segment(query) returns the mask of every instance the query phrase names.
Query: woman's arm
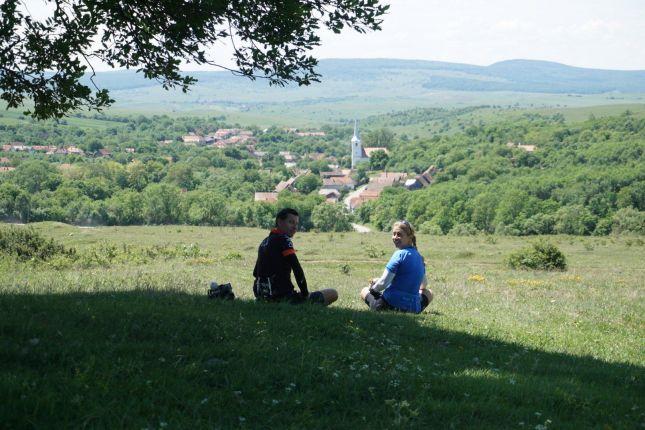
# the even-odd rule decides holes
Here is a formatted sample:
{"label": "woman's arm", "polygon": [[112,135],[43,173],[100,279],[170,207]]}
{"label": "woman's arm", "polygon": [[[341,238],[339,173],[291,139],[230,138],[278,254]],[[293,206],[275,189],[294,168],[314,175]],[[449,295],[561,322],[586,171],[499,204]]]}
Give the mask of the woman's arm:
{"label": "woman's arm", "polygon": [[390,285],[394,278],[395,274],[391,272],[386,268],[383,273],[381,277],[375,281],[372,282],[370,289],[378,292],[382,291]]}
{"label": "woman's arm", "polygon": [[427,279],[426,274],[424,274],[420,287],[420,289],[422,289],[426,288],[428,284],[428,280]]}

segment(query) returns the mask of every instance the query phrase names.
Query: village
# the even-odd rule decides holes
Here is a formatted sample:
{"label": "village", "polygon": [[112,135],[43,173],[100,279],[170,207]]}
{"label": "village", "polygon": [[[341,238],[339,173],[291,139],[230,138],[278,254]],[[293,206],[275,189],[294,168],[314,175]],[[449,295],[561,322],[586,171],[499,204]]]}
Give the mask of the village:
{"label": "village", "polygon": [[[351,213],[369,200],[377,200],[386,187],[401,186],[411,191],[430,186],[437,169],[433,164],[420,174],[410,176],[404,172],[388,172],[387,170],[371,173],[366,183],[360,184],[355,180],[358,164],[369,162],[372,155],[380,151],[389,155],[388,147],[363,147],[358,128],[358,124],[355,120],[354,133],[350,141],[351,151],[351,168],[341,168],[336,158],[322,153],[307,154],[307,158],[327,161],[329,170],[319,172],[322,185],[317,192],[329,203],[343,203]],[[181,142],[187,146],[205,146],[221,149],[244,146],[250,155],[261,163],[267,152],[256,150],[257,141],[253,131],[239,128],[220,128],[213,133],[205,134],[191,133],[181,136]],[[1,152],[23,152],[57,156],[74,155],[83,157],[108,158],[114,154],[110,149],[102,148],[90,153],[75,146],[60,147],[48,145],[26,145],[20,142],[13,142],[1,146]],[[307,169],[298,168],[299,155],[288,151],[279,151],[278,155],[284,159],[284,166],[292,173],[291,177],[278,183],[273,191],[255,192],[254,200],[258,202],[277,202],[279,192],[287,191],[297,192],[297,179],[312,172]],[[284,128],[285,132],[294,134],[299,137],[325,137],[325,131],[300,131],[295,128]],[[0,160],[0,173],[15,170],[10,158],[2,156]],[[527,152],[534,152],[537,146],[519,143],[507,142],[508,147],[521,149]],[[176,142],[172,140],[164,140],[157,143],[162,146]],[[137,149],[127,146],[124,153],[135,153]],[[62,163],[59,167],[64,170],[69,167],[69,163]]]}
{"label": "village", "polygon": [[[401,184],[410,190],[418,189],[430,185],[435,170],[433,165],[421,174],[409,179],[406,173],[385,171],[371,176],[367,184],[359,186],[353,177],[359,164],[367,162],[375,152],[382,151],[387,154],[389,149],[382,147],[363,147],[359,136],[357,123],[355,123],[354,134],[351,140],[351,168],[340,168],[337,158],[320,153],[308,154],[309,158],[328,161],[329,171],[320,171],[322,186],[318,191],[329,203],[337,203],[344,197],[343,201],[349,210],[353,211],[367,201],[377,199],[385,188]],[[267,153],[256,149],[257,140],[252,131],[239,128],[221,128],[212,133],[206,134],[190,133],[182,136],[181,140],[185,146],[205,146],[222,149],[234,147],[244,147],[250,155],[261,163]],[[75,146],[62,147],[41,145],[26,145],[20,142],[13,142],[2,146],[2,152],[40,153],[49,156],[53,155],[58,156],[74,155],[82,157],[108,158],[114,155],[110,149],[101,148],[91,154]],[[298,169],[299,156],[289,151],[280,151],[278,155],[284,159],[284,167],[294,174],[289,179],[279,182],[272,192],[255,192],[254,200],[260,202],[276,202],[281,191],[297,191],[296,182],[301,176],[311,173],[306,169]],[[294,134],[299,137],[325,137],[325,131],[300,131],[295,128],[284,128],[285,132]],[[15,169],[8,157],[0,157],[0,172],[9,172]],[[158,143],[162,146],[175,142],[172,140],[163,140]],[[135,148],[125,148],[125,153],[136,153]],[[64,170],[69,167],[69,163],[63,163],[58,167]]]}
{"label": "village", "polygon": [[[339,203],[343,195],[343,202],[349,211],[353,211],[368,201],[377,199],[385,188],[398,185],[402,185],[409,190],[419,189],[431,185],[432,177],[436,170],[434,166],[430,166],[426,171],[409,179],[407,173],[385,171],[369,177],[368,183],[357,188],[357,182],[353,177],[359,164],[369,162],[370,156],[380,150],[388,155],[388,149],[384,147],[363,147],[358,130],[358,125],[355,120],[354,132],[351,142],[351,168],[342,168],[337,164],[330,163],[328,167],[332,170],[319,172],[323,184],[317,194],[324,196],[327,203]],[[294,169],[294,175],[287,180],[280,182],[272,192],[255,192],[255,201],[276,202],[278,198],[278,194],[284,190],[297,191],[296,184],[298,178],[311,172],[307,170]],[[296,156],[288,152],[280,153],[285,159],[285,167],[296,167]]]}

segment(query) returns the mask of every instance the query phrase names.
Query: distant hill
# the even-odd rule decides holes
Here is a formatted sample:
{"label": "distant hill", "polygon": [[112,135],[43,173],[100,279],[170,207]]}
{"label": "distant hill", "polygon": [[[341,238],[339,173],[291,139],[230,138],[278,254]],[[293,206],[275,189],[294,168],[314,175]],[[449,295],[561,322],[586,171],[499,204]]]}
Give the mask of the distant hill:
{"label": "distant hill", "polygon": [[423,86],[431,88],[484,91],[508,91],[531,92],[592,94],[612,92],[629,93],[640,93],[645,92],[645,71],[621,71],[578,68],[552,62],[525,60],[511,60],[496,63],[486,67],[473,67],[470,72],[472,76],[459,77],[441,76],[434,76]]}
{"label": "distant hill", "polygon": [[321,82],[305,87],[290,85],[283,87],[270,87],[266,80],[260,79],[254,81],[225,72],[186,72],[199,80],[188,93],[164,90],[158,82],[148,80],[133,71],[101,72],[93,79],[99,86],[109,89],[116,101],[115,109],[128,112],[155,113],[193,113],[224,114],[235,120],[269,124],[288,117],[292,123],[306,124],[313,121],[338,122],[352,118],[422,107],[450,108],[483,105],[538,107],[574,107],[626,103],[642,103],[645,98],[645,71],[622,71],[587,69],[543,61],[513,60],[485,66],[429,61],[385,59],[322,59],[317,69],[322,76]]}
{"label": "distant hill", "polygon": [[[645,71],[623,71],[580,68],[552,62],[529,60],[508,60],[485,66],[431,61],[384,59],[328,59],[320,61],[318,71],[322,74],[323,86],[328,83],[351,82],[358,87],[365,87],[383,80],[397,80],[404,76],[412,78],[409,84],[420,84],[425,88],[432,89],[466,91],[502,91],[592,94],[612,92],[631,93],[645,93]],[[145,79],[142,75],[131,71],[120,71],[116,72],[99,72],[94,80],[111,90],[119,90],[158,86],[158,82]],[[200,80],[197,87],[226,84],[238,86],[269,87],[261,80],[252,82],[225,72],[187,72]]]}

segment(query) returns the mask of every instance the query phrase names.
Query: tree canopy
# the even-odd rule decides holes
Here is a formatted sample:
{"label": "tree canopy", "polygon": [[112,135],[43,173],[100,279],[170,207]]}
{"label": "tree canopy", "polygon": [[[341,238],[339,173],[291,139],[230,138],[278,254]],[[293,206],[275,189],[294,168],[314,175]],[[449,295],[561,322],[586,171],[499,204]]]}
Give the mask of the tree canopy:
{"label": "tree canopy", "polygon": [[44,0],[53,10],[45,20],[34,19],[21,0],[5,0],[0,5],[0,83],[1,97],[11,109],[21,106],[31,99],[34,109],[26,112],[38,119],[59,118],[71,111],[83,107],[99,110],[113,103],[107,91],[83,80],[84,74],[92,69],[92,61],[100,61],[112,67],[134,68],[142,72],[146,78],[158,80],[165,88],[179,87],[185,92],[196,79],[179,72],[181,61],[222,67],[222,61],[212,58],[212,47],[225,41],[231,42],[234,65],[233,72],[253,79],[259,77],[268,79],[271,84],[284,85],[289,82],[306,85],[319,80],[320,75],[314,70],[318,60],[307,53],[320,43],[319,30],[326,28],[338,33],[346,27],[362,33],[371,30],[379,30],[383,16],[390,6],[380,4],[380,0],[214,0],[210,1],[168,0],[145,2],[134,0]]}

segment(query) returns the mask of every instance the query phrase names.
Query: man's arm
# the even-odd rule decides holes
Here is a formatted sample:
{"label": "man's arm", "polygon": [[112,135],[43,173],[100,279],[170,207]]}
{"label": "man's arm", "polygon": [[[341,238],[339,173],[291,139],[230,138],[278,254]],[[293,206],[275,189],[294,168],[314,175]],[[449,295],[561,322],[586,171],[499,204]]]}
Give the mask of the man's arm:
{"label": "man's arm", "polygon": [[292,269],[297,283],[302,295],[304,296],[308,296],[308,291],[307,284],[305,276],[298,259],[295,253],[291,253],[291,254],[285,257],[290,265]]}

